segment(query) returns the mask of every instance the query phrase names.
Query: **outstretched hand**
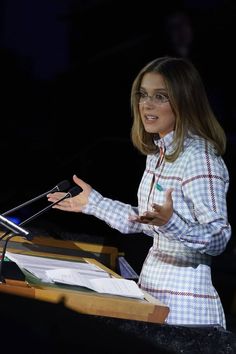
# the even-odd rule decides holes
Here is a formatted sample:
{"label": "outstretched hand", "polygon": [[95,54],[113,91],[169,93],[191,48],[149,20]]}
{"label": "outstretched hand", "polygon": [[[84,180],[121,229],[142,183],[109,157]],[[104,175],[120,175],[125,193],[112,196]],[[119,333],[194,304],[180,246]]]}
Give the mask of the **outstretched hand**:
{"label": "outstretched hand", "polygon": [[[65,211],[77,212],[81,212],[83,208],[87,205],[89,196],[92,190],[92,187],[81,179],[74,175],[73,180],[78,186],[82,188],[82,192],[75,196],[70,198],[67,198],[63,200],[57,204],[52,207],[55,209],[57,209]],[[56,202],[63,197],[66,193],[64,192],[53,192],[55,193],[50,193],[47,195],[48,201],[54,203]]]}
{"label": "outstretched hand", "polygon": [[163,205],[155,204],[152,205],[153,211],[147,211],[142,215],[135,217],[131,217],[130,220],[136,222],[153,225],[158,226],[162,226],[166,224],[169,220],[171,217],[173,213],[173,202],[172,195],[173,189],[168,189],[166,192],[166,200],[164,204]]}

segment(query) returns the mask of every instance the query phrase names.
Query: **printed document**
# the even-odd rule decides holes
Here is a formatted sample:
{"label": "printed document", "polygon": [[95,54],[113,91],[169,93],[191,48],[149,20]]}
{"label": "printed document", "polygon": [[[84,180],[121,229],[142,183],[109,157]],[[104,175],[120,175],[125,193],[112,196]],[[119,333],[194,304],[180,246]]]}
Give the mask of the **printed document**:
{"label": "printed document", "polygon": [[81,274],[78,270],[74,269],[70,269],[61,269],[49,270],[46,272],[49,278],[50,278],[55,282],[86,287],[95,291],[99,293],[104,293],[114,295],[144,299],[144,294],[135,282],[136,281],[119,278],[112,277],[106,278],[98,278],[88,277],[87,275]]}
{"label": "printed document", "polygon": [[60,260],[58,259],[12,253],[6,251],[6,257],[17,264],[21,269],[29,272],[42,281],[48,283],[59,283],[85,287],[99,293],[109,294],[142,299],[144,298],[144,294],[134,280],[130,280],[122,278],[117,278],[113,276],[105,270],[94,264],[86,261],[79,262]]}
{"label": "printed document", "polygon": [[7,251],[6,253],[6,257],[17,264],[23,271],[24,269],[38,278],[42,281],[49,283],[53,283],[53,281],[49,278],[47,274],[47,270],[51,270],[59,268],[64,268],[77,269],[80,273],[85,275],[88,277],[98,278],[101,277],[110,277],[110,274],[103,269],[96,265],[92,263],[84,262],[78,262],[68,261],[56,259],[37,256],[25,255],[21,254],[11,253]]}

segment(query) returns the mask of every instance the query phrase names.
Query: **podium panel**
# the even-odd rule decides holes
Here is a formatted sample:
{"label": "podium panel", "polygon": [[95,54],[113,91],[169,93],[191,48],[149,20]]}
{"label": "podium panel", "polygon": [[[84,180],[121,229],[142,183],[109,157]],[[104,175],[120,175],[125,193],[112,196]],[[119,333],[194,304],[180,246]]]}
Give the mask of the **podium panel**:
{"label": "podium panel", "polygon": [[[25,239],[19,236],[17,236],[10,240],[7,250],[11,249],[18,250],[22,253],[26,251],[32,251],[57,254],[60,255],[77,256],[91,258],[95,259],[101,263],[114,271],[115,272],[118,255],[118,249],[115,247],[99,244],[83,242],[74,241],[70,240],[59,240],[51,237],[39,236],[34,237],[32,242]],[[2,243],[0,240],[0,246]]]}
{"label": "podium panel", "polygon": [[[57,303],[63,302],[66,307],[80,313],[86,314],[103,316],[116,318],[142,321],[156,323],[164,323],[169,312],[169,308],[145,292],[145,299],[136,299],[127,297],[104,294],[100,294],[85,288],[63,285],[58,285],[43,283],[35,278],[30,277],[26,271],[26,282],[20,282],[7,280],[5,284],[0,284],[0,292],[10,293],[17,295],[30,297],[42,301]],[[69,247],[71,242],[71,249],[75,250],[74,241],[60,241],[60,247],[58,247],[57,239],[54,246],[53,240],[43,237],[36,244],[35,241],[26,241],[23,249],[15,246],[16,242],[10,241],[8,249],[9,252],[35,256],[46,257],[80,262],[88,261],[96,265],[112,275],[121,279],[121,276],[117,274],[112,270],[96,260],[92,258],[85,258],[78,256],[68,254]],[[65,243],[65,255],[63,245]],[[20,237],[17,243],[20,243]]]}

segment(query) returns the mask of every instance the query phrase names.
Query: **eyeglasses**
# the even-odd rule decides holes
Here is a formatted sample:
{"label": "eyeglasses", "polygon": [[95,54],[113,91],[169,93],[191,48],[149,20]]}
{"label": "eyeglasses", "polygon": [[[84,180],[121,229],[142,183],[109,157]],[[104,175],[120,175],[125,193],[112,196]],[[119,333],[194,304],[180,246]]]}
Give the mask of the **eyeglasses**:
{"label": "eyeglasses", "polygon": [[150,97],[147,93],[140,91],[136,93],[136,96],[138,100],[139,104],[143,104],[145,103],[150,99],[154,104],[159,105],[163,104],[169,101],[169,97],[168,96],[161,93],[156,93]]}

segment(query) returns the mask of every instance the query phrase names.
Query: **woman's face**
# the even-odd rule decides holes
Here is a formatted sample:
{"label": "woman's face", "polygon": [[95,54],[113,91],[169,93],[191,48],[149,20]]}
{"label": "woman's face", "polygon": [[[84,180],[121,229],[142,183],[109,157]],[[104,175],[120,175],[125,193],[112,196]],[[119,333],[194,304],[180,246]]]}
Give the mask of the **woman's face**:
{"label": "woman's face", "polygon": [[160,137],[163,137],[170,132],[174,130],[175,126],[175,116],[170,105],[165,85],[161,75],[157,73],[153,72],[151,73],[147,73],[143,76],[140,87],[139,98],[139,110],[144,127],[147,133],[158,133]]}

